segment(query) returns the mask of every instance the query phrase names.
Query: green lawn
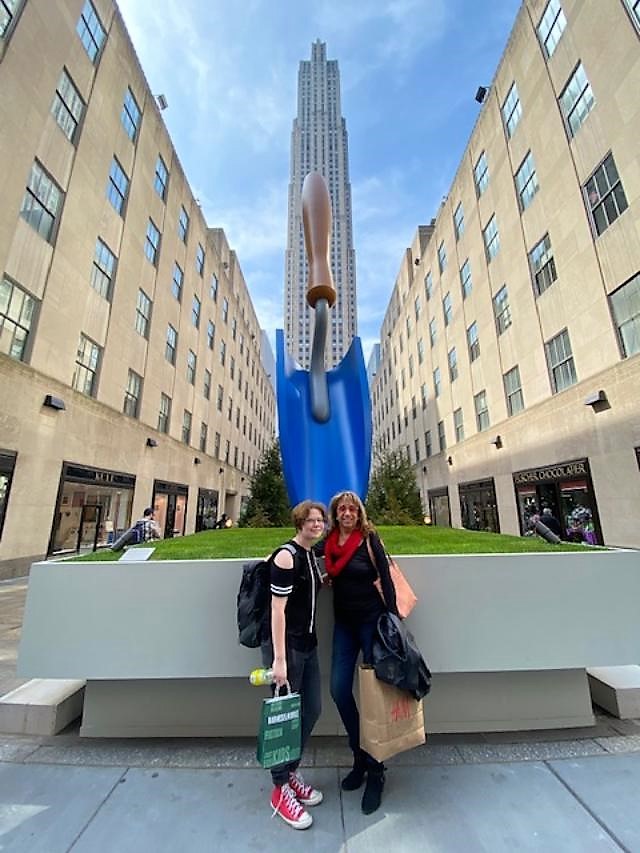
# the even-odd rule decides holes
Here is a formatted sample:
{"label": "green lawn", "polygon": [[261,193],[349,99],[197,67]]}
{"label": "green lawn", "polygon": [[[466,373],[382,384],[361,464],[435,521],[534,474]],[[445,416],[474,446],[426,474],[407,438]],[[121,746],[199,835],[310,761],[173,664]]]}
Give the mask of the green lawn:
{"label": "green lawn", "polygon": [[[379,530],[388,551],[394,555],[409,554],[432,554],[507,553],[553,551],[574,551],[593,550],[579,544],[552,545],[536,537],[522,537],[439,527],[415,526],[381,526]],[[152,560],[207,559],[264,556],[292,535],[291,528],[233,528],[223,530],[207,531],[183,537],[156,542]],[[121,554],[106,550],[71,559],[86,561],[104,561],[117,560]]]}

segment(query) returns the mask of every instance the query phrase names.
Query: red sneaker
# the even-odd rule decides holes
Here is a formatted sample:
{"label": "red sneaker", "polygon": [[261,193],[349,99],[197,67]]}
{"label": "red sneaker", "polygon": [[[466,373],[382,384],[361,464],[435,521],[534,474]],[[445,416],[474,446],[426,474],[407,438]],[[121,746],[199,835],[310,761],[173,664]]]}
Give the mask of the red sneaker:
{"label": "red sneaker", "polygon": [[295,795],[298,802],[305,806],[314,806],[319,804],[323,801],[323,796],[322,792],[314,788],[310,785],[306,784],[300,772],[290,773],[289,784]]}
{"label": "red sneaker", "polygon": [[285,783],[281,786],[275,786],[271,796],[271,804],[273,811],[272,817],[277,814],[287,823],[295,829],[305,829],[312,825],[313,820],[310,814],[309,815],[297,799],[291,786]]}

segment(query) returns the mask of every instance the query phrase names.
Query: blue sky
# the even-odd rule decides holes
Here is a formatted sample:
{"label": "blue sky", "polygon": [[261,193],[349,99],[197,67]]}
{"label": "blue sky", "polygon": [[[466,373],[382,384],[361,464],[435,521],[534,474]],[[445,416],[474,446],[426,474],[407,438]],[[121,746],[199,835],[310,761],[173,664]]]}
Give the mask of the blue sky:
{"label": "blue sky", "polygon": [[361,0],[181,0],[117,0],[153,93],[165,93],[170,107],[162,114],[191,186],[210,226],[222,226],[238,256],[260,322],[270,335],[282,325],[290,137],[295,110],[298,61],[310,58],[311,42],[318,37],[327,43],[328,58],[339,60],[342,89],[342,111],[348,128],[358,295],[359,331],[367,357],[379,330],[403,253],[419,224],[429,223],[452,180],[480,108],[473,98],[478,85],[491,83],[521,0]]}

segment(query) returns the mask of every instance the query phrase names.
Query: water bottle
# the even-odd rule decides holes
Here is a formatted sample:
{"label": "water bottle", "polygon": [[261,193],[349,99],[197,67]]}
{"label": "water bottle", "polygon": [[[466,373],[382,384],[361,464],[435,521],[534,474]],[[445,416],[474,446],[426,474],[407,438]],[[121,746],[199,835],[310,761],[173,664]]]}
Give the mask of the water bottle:
{"label": "water bottle", "polygon": [[273,669],[257,668],[250,673],[249,678],[250,683],[254,686],[262,686],[271,685],[274,681]]}

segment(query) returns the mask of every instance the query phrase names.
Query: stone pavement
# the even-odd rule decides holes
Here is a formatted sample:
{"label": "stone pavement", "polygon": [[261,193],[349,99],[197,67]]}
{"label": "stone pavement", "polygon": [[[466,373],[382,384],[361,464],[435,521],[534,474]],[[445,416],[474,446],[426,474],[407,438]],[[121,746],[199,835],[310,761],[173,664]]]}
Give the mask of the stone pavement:
{"label": "stone pavement", "polygon": [[[99,853],[177,853],[266,850],[357,852],[436,851],[440,853],[539,851],[546,853],[640,850],[640,721],[620,721],[599,712],[595,726],[572,730],[432,736],[427,745],[390,760],[382,809],[367,818],[360,811],[360,792],[342,792],[338,783],[350,761],[343,738],[313,738],[304,758],[304,775],[325,793],[325,802],[313,810],[314,826],[297,833],[277,818],[270,819],[268,774],[257,766],[252,739],[80,739],[76,726],[55,737],[0,736],[0,851]],[[17,639],[25,583],[0,584],[0,690],[12,681],[10,637]]]}

